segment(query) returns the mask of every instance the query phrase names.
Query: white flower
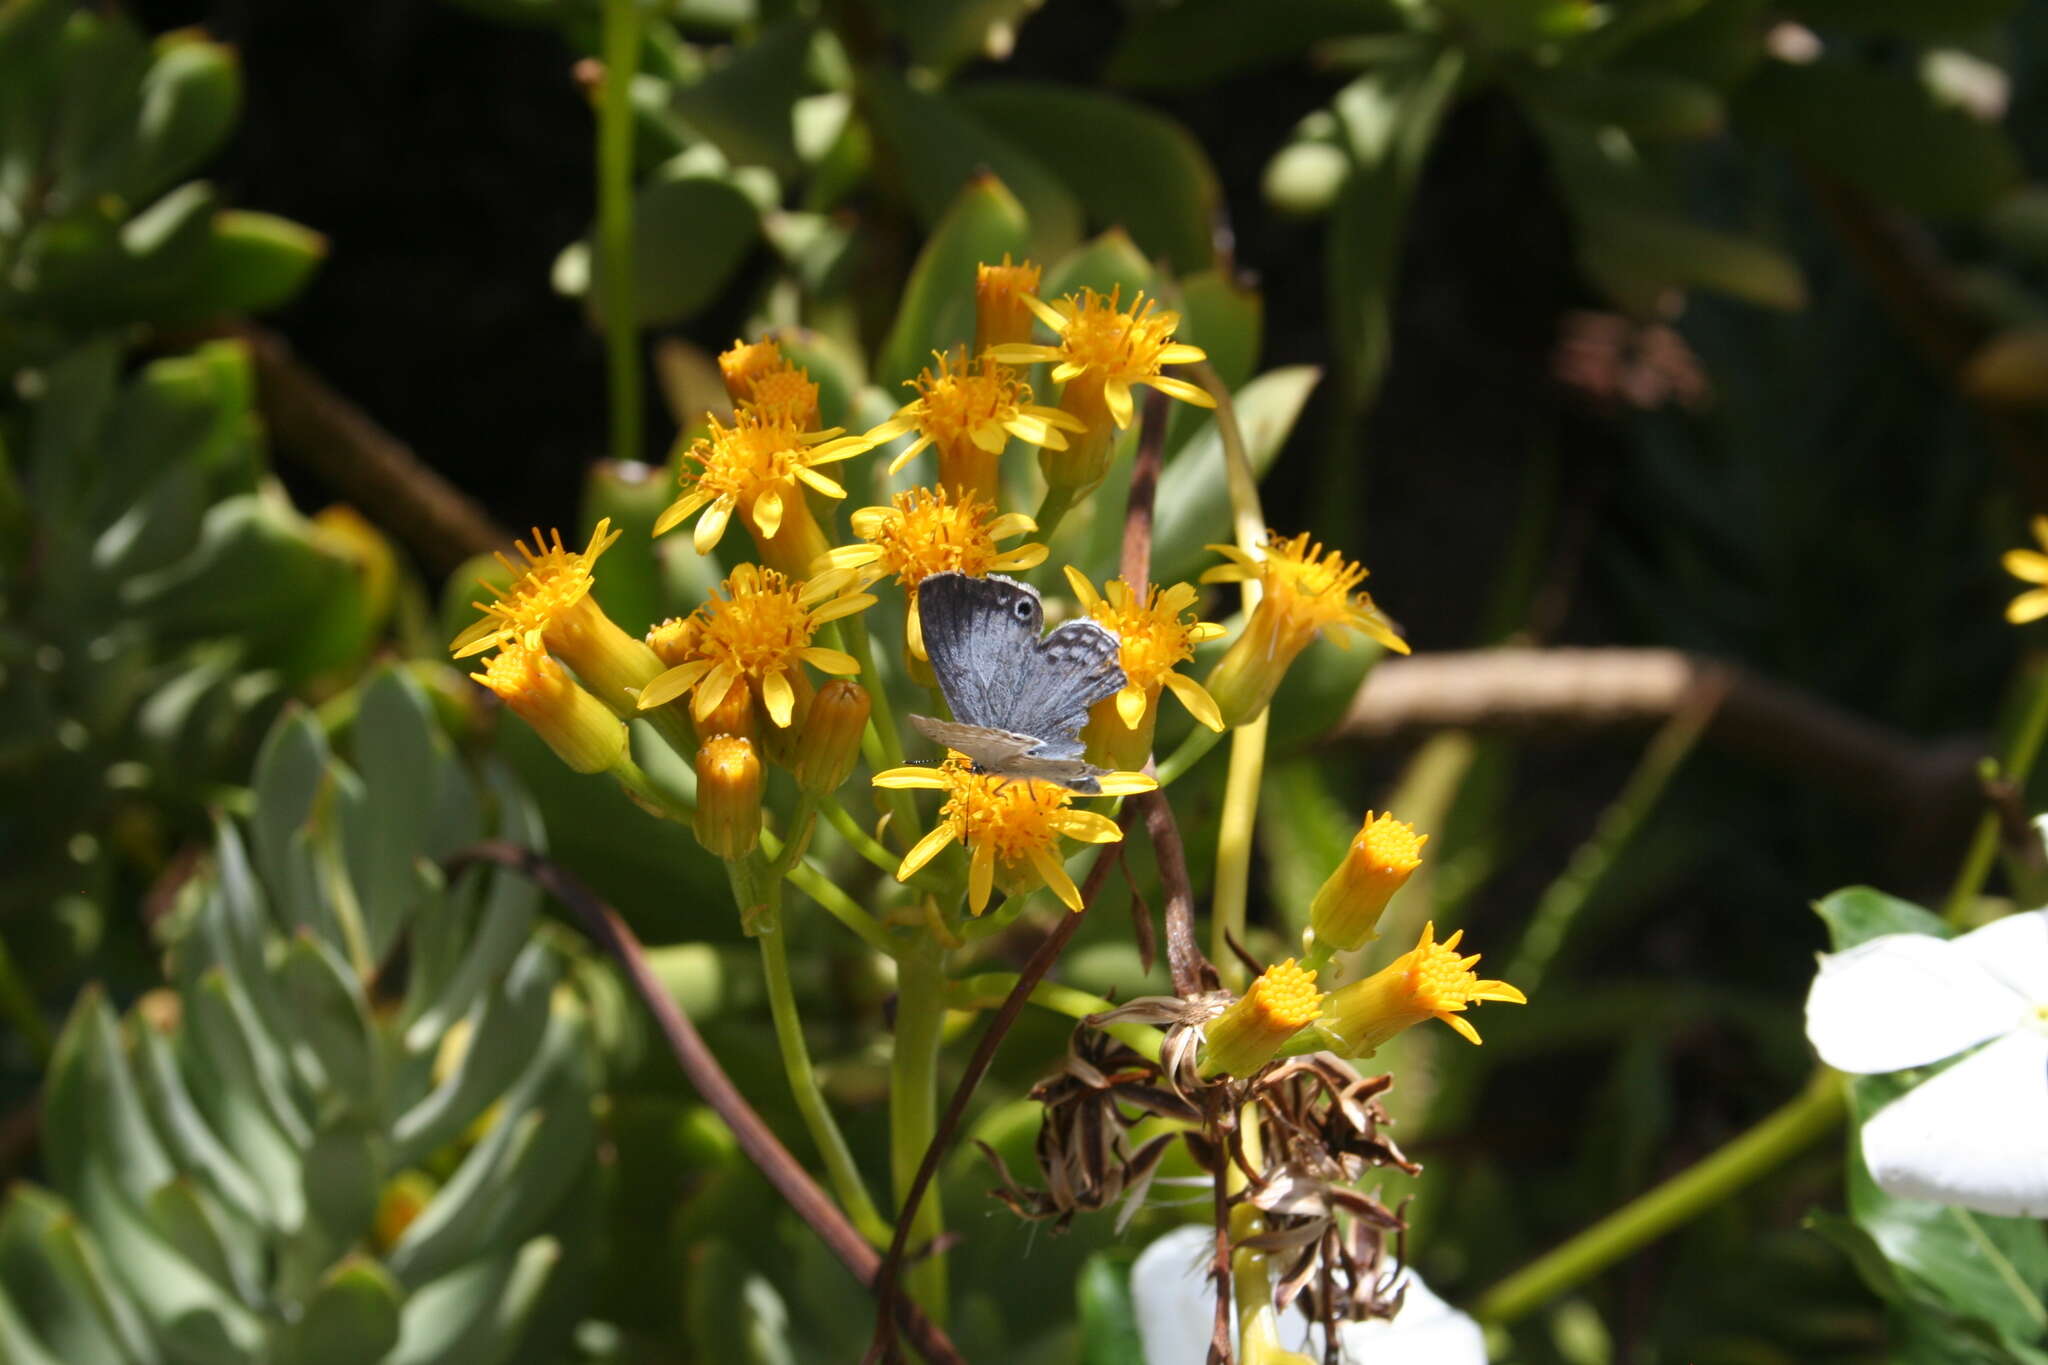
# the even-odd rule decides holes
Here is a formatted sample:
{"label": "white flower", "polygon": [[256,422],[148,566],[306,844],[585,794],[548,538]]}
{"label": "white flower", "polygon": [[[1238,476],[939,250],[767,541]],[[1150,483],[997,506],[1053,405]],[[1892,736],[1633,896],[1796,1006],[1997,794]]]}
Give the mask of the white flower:
{"label": "white flower", "polygon": [[[1188,1225],[1162,1236],[1142,1253],[1132,1269],[1132,1297],[1145,1352],[1144,1365],[1199,1365],[1206,1357],[1214,1309],[1213,1290],[1206,1273],[1214,1245],[1213,1229]],[[1406,1296],[1402,1310],[1391,1322],[1346,1323],[1339,1330],[1340,1359],[1347,1365],[1486,1365],[1484,1336],[1476,1321],[1435,1296],[1412,1270],[1404,1275]],[[1321,1329],[1312,1327],[1292,1308],[1281,1319],[1281,1345],[1321,1361]]]}
{"label": "white flower", "polygon": [[1885,935],[1823,958],[1807,1002],[1807,1033],[1823,1061],[1843,1071],[1869,1075],[1925,1066],[1968,1050],[1969,1054],[1879,1111],[1861,1129],[1864,1158],[1879,1188],[1896,1197],[1937,1201],[1996,1215],[2038,1217],[2048,1213],[2048,909],[2011,915],[1953,940],[1908,933]]}

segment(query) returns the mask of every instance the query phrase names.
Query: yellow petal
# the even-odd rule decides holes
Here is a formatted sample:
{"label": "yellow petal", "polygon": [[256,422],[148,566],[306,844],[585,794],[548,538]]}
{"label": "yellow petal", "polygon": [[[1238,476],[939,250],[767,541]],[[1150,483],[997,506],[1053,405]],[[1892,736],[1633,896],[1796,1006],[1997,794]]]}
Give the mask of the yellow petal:
{"label": "yellow petal", "polygon": [[723,535],[735,505],[735,500],[729,496],[721,496],[707,507],[697,522],[693,532],[693,545],[699,555],[709,554],[719,542]]}
{"label": "yellow petal", "polygon": [[1022,343],[1006,343],[988,348],[984,354],[1002,364],[1024,366],[1060,360],[1063,353],[1056,347]]}
{"label": "yellow petal", "polygon": [[504,624],[498,617],[488,616],[474,623],[451,641],[449,648],[456,659],[466,658],[485,651],[496,644],[505,628]]}
{"label": "yellow petal", "polygon": [[911,655],[920,660],[928,660],[928,655],[923,638],[921,624],[921,615],[917,598],[913,595],[909,603],[906,619],[906,645]]}
{"label": "yellow petal", "polygon": [[785,672],[777,670],[768,673],[761,679],[761,690],[764,706],[774,724],[779,728],[786,729],[792,721],[795,698],[794,690]]}
{"label": "yellow petal", "polygon": [[814,646],[800,649],[799,658],[823,672],[837,676],[849,676],[857,674],[860,670],[858,662],[852,655],[838,650]]}
{"label": "yellow petal", "polygon": [[2038,584],[2048,584],[2048,555],[2025,549],[2013,549],[2005,552],[2001,558],[2001,563],[2006,572],[2023,581]]}
{"label": "yellow petal", "polygon": [[1134,414],[1134,408],[1128,382],[1118,379],[1112,379],[1105,383],[1103,393],[1106,406],[1119,430],[1130,426]]}
{"label": "yellow petal", "polygon": [[1070,910],[1078,912],[1084,908],[1079,891],[1058,859],[1043,846],[1034,846],[1027,850],[1031,862],[1046,884]]}
{"label": "yellow petal", "polygon": [[852,458],[871,450],[877,442],[872,441],[863,436],[845,436],[813,447],[804,454],[804,463],[812,465],[837,462]]}
{"label": "yellow petal", "polygon": [[1115,821],[1097,812],[1069,808],[1056,817],[1054,824],[1059,831],[1078,841],[1094,844],[1117,842],[1122,838],[1122,831]]}
{"label": "yellow petal", "polygon": [[695,720],[704,721],[726,698],[731,689],[739,681],[739,669],[729,661],[721,661],[714,666],[698,685],[693,696],[692,714]]}
{"label": "yellow petal", "polygon": [[1106,773],[1098,780],[1102,795],[1117,796],[1136,794],[1157,790],[1159,784],[1156,779],[1144,773],[1128,771]]}
{"label": "yellow petal", "polygon": [[713,500],[715,495],[703,489],[697,489],[678,498],[667,507],[657,519],[652,534],[659,537]]}
{"label": "yellow petal", "polygon": [[1127,685],[1115,694],[1115,704],[1118,715],[1128,729],[1135,730],[1148,709],[1148,697],[1145,689]]}
{"label": "yellow petal", "polygon": [[853,570],[871,564],[882,556],[881,548],[868,544],[834,547],[814,563],[811,582],[814,586],[822,575],[819,565],[825,565],[827,571]]}
{"label": "yellow petal", "polygon": [[1197,622],[1187,627],[1187,639],[1192,644],[1200,644],[1223,637],[1229,632],[1221,623],[1207,622]]}
{"label": "yellow petal", "polygon": [[1165,376],[1152,376],[1141,381],[1170,396],[1200,407],[1213,408],[1217,406],[1216,398],[1206,389],[1181,379]]}
{"label": "yellow petal", "polygon": [[1032,543],[1016,547],[991,559],[991,568],[1006,572],[1032,569],[1043,563],[1049,555],[1048,546],[1038,543]]}
{"label": "yellow petal", "polygon": [[752,515],[756,531],[764,539],[773,539],[781,527],[784,511],[783,499],[776,487],[770,486],[757,497],[752,508]]}
{"label": "yellow petal", "polygon": [[1077,433],[1085,431],[1088,424],[1082,419],[1061,409],[1033,404],[1022,407],[1022,412],[1053,427]]}
{"label": "yellow petal", "polygon": [[915,457],[932,444],[932,436],[923,435],[893,459],[887,470],[888,474],[893,475],[898,473]]}
{"label": "yellow petal", "polygon": [[864,438],[879,444],[895,438],[915,428],[917,424],[921,403],[912,403],[900,408],[895,415],[867,431]]}
{"label": "yellow petal", "polygon": [[1180,364],[1200,362],[1207,359],[1206,351],[1199,347],[1187,343],[1175,342],[1162,347],[1156,357],[1161,364]]}
{"label": "yellow petal", "polygon": [[898,881],[907,881],[926,865],[955,839],[956,831],[951,822],[944,822],[928,833],[915,844],[904,857],[895,875]]}
{"label": "yellow petal", "polygon": [[841,484],[809,467],[799,466],[794,472],[796,479],[825,496],[840,500],[848,495]]}
{"label": "yellow petal", "polygon": [[1091,615],[1102,600],[1090,579],[1075,565],[1069,564],[1064,566],[1063,573],[1082,610]]}
{"label": "yellow petal", "polygon": [[2048,587],[2029,591],[2012,600],[2006,608],[2006,619],[2013,624],[2024,624],[2048,615]]}
{"label": "yellow petal", "polygon": [[1163,681],[1196,720],[1213,731],[1221,732],[1225,726],[1216,703],[1200,682],[1176,672],[1168,672]]}
{"label": "yellow petal", "polygon": [[969,902],[972,912],[978,916],[985,910],[991,897],[995,859],[992,846],[981,842],[973,847],[970,859],[969,880]]}
{"label": "yellow petal", "polygon": [[968,432],[971,442],[986,453],[1000,455],[1008,444],[1008,435],[1000,424],[993,422],[978,422]]}
{"label": "yellow petal", "polygon": [[[865,540],[872,540],[888,525],[901,518],[902,514],[892,507],[882,506],[870,506],[854,510],[849,517],[849,524],[855,534]],[[880,553],[876,550],[871,552],[871,557]]]}
{"label": "yellow petal", "polygon": [[1085,372],[1087,366],[1068,361],[1064,361],[1051,372],[1051,378],[1054,383],[1063,384]]}
{"label": "yellow petal", "polygon": [[870,782],[873,786],[886,789],[947,790],[951,785],[936,768],[906,765],[885,770],[874,775]]}
{"label": "yellow petal", "polygon": [[687,662],[667,670],[653,679],[641,689],[636,701],[637,709],[646,710],[665,704],[680,696],[696,683],[712,666],[711,661],[701,659]]}
{"label": "yellow petal", "polygon": [[1036,531],[1038,525],[1030,516],[1016,511],[999,516],[989,525],[988,532],[991,539],[1002,540]]}
{"label": "yellow petal", "polygon": [[1482,1041],[1475,1027],[1460,1015],[1447,1012],[1439,1012],[1436,1016],[1449,1025],[1475,1045],[1481,1045]]}
{"label": "yellow petal", "polygon": [[1063,332],[1070,320],[1068,315],[1032,295],[1022,294],[1019,298],[1042,322],[1056,333]]}
{"label": "yellow petal", "polygon": [[828,622],[850,616],[874,604],[878,600],[873,594],[859,593],[835,598],[820,605],[811,612],[811,620],[814,625]]}

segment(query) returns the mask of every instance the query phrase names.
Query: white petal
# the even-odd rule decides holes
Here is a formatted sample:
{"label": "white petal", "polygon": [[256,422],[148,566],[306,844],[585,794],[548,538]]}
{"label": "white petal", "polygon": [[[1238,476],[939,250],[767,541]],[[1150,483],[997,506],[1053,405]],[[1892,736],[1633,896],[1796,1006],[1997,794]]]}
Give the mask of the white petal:
{"label": "white petal", "polygon": [[1865,1161],[1880,1188],[1895,1197],[1954,1204],[1997,1216],[2048,1216],[2048,1035],[2024,1028],[1998,1040],[1907,1093],[1866,1122],[1861,1133]]}
{"label": "white petal", "polygon": [[[1133,1305],[1145,1351],[1145,1365],[1195,1365],[1205,1359],[1214,1307],[1207,1271],[1215,1242],[1212,1229],[1186,1225],[1153,1242],[1138,1258],[1132,1270]],[[1406,1274],[1407,1293],[1402,1311],[1392,1322],[1348,1323],[1339,1329],[1340,1357],[1345,1365],[1486,1365],[1484,1336],[1476,1321],[1442,1301],[1411,1271]],[[1322,1332],[1310,1327],[1298,1309],[1290,1308],[1280,1319],[1281,1346],[1321,1361]]]}
{"label": "white petal", "polygon": [[1340,1356],[1345,1365],[1485,1365],[1487,1356],[1483,1331],[1475,1320],[1442,1300],[1412,1270],[1405,1275],[1406,1295],[1401,1311],[1393,1320],[1344,1324],[1339,1330]]}
{"label": "white petal", "polygon": [[2048,911],[2036,910],[2007,916],[1952,940],[1955,948],[1970,957],[2029,1003],[2048,1004]]}
{"label": "white petal", "polygon": [[1205,1272],[1214,1248],[1214,1229],[1184,1225],[1153,1242],[1136,1260],[1131,1273],[1133,1307],[1144,1348],[1145,1365],[1187,1365],[1206,1359],[1214,1308],[1213,1292]]}
{"label": "white petal", "polygon": [[1888,1072],[1934,1062],[2015,1028],[2029,1009],[2028,1002],[1991,975],[1959,942],[1917,934],[1890,934],[1840,953],[1823,956],[1806,1005],[1807,1035],[1824,1062],[1854,1074]]}

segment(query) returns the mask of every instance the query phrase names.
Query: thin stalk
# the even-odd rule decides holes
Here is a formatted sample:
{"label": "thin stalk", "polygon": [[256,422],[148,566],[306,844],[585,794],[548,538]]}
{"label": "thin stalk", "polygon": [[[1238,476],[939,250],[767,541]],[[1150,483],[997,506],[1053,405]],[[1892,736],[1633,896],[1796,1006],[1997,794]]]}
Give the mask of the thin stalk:
{"label": "thin stalk", "polygon": [[[951,1009],[979,1010],[997,1007],[1021,979],[1017,972],[987,972],[953,980],[947,985],[946,1002]],[[1030,989],[1029,1002],[1055,1013],[1078,1020],[1116,1008],[1112,1001],[1076,988],[1042,979]],[[1129,1021],[1105,1024],[1101,1028],[1153,1062],[1159,1059],[1162,1037],[1159,1029]]]}
{"label": "thin stalk", "polygon": [[1229,941],[1244,942],[1255,823],[1265,757],[1269,715],[1264,713],[1234,731],[1219,826],[1212,905],[1212,933],[1209,954],[1226,986],[1242,990],[1245,974]]}
{"label": "thin stalk", "polygon": [[[877,952],[893,957],[898,950],[878,920],[827,877],[822,871],[807,862],[799,861],[791,866],[787,874],[787,881],[802,891],[823,909]],[[776,836],[764,830],[761,844],[770,857],[778,857],[784,846]]]}
{"label": "thin stalk", "polygon": [[642,450],[641,419],[642,405],[635,281],[633,275],[633,115],[630,92],[638,67],[641,23],[640,0],[605,0],[602,17],[603,77],[600,100],[597,152],[602,313],[606,337],[612,459],[638,461]]}
{"label": "thin stalk", "polygon": [[1077,505],[1082,490],[1068,485],[1049,485],[1035,515],[1036,533],[1041,541],[1048,542],[1068,513]]}
{"label": "thin stalk", "polygon": [[[1952,925],[1963,925],[1989,873],[1997,851],[2000,829],[2000,813],[1995,807],[1982,813],[1953,887],[1944,901],[1942,915]],[[2022,721],[2011,738],[1997,773],[2015,789],[2022,789],[2048,735],[2048,667],[2043,667],[2034,676]]]}
{"label": "thin stalk", "polygon": [[1168,786],[1186,773],[1222,739],[1222,732],[1214,731],[1203,725],[1196,725],[1168,757],[1157,765],[1156,774],[1161,787]]}
{"label": "thin stalk", "polygon": [[1832,1130],[1846,1112],[1846,1088],[1839,1073],[1821,1067],[1801,1095],[1700,1162],[1645,1193],[1486,1291],[1473,1311],[1483,1324],[1507,1324],[1578,1286],[1612,1264],[1667,1233],[1771,1171]]}
{"label": "thin stalk", "polygon": [[878,869],[893,876],[901,861],[900,856],[892,853],[882,844],[870,835],[834,795],[820,797],[820,809],[830,824],[857,853]]}
{"label": "thin stalk", "polygon": [[[782,921],[779,884],[768,888],[768,910],[756,933],[773,1023],[786,1078],[799,1111],[826,1168],[828,1178],[839,1202],[863,1237],[878,1247],[887,1245],[891,1230],[872,1200],[846,1142],[823,1097],[803,1034],[789,971],[785,927]],[[739,863],[734,863],[735,897],[741,898]]]}
{"label": "thin stalk", "polygon": [[[900,1210],[916,1182],[919,1168],[937,1129],[937,1066],[946,1001],[942,954],[935,944],[926,944],[900,955],[894,1046],[891,1059],[890,1128],[892,1181]],[[913,1214],[910,1245],[919,1255],[905,1266],[903,1278],[909,1293],[936,1322],[945,1321],[947,1304],[947,1269],[944,1253],[937,1246],[945,1228],[938,1190],[926,1189]]]}
{"label": "thin stalk", "polygon": [[53,1043],[48,1023],[20,971],[4,938],[0,938],[0,1009],[15,1025],[29,1042],[39,1062],[47,1063],[51,1055]]}
{"label": "thin stalk", "polygon": [[[906,754],[888,695],[875,664],[871,641],[863,621],[856,615],[835,623],[843,627],[842,642],[857,661],[871,700],[869,729],[863,740],[864,755],[877,772],[900,763]],[[909,792],[902,789],[883,789],[883,799],[891,816],[891,833],[907,851],[916,833],[916,809]]]}
{"label": "thin stalk", "polygon": [[657,817],[688,825],[693,821],[694,811],[690,803],[656,786],[639,765],[628,755],[623,753],[608,772],[637,804]]}

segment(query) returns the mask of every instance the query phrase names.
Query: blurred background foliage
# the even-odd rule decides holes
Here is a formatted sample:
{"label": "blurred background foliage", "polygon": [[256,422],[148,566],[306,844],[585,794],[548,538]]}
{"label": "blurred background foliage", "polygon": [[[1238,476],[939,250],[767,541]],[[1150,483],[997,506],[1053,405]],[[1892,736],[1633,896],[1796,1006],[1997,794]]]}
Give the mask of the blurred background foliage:
{"label": "blurred background foliage", "polygon": [[[1141,286],[1171,298],[1238,397],[1276,526],[1310,528],[1361,557],[1419,652],[1539,647],[1563,698],[1547,710],[1507,685],[1466,706],[1394,706],[1367,656],[1313,651],[1275,712],[1253,950],[1282,949],[1365,807],[1392,808],[1433,836],[1399,916],[1461,927],[1536,1003],[1488,1021],[1484,1050],[1416,1032],[1385,1051],[1403,1146],[1424,1162],[1410,1249],[1435,1288],[1464,1303],[1545,1248],[1719,1145],[1796,1093],[1810,1067],[1797,1006],[1828,928],[1805,905],[1859,880],[1938,904],[1979,809],[1972,768],[2030,673],[1999,613],[1997,554],[2048,501],[2048,187],[2044,12],[2006,0],[1276,0],[666,1],[645,5],[632,90],[633,265],[645,364],[606,420],[592,124],[600,11],[590,0],[249,4],[4,0],[0,28],[0,878],[7,1169],[32,1174],[0,1216],[0,1355],[27,1360],[841,1359],[859,1354],[868,1310],[635,1025],[614,983],[498,874],[422,872],[474,833],[528,831],[621,907],[752,1102],[789,1132],[755,977],[716,864],[615,793],[580,782],[440,661],[503,526],[622,524],[598,592],[629,629],[691,607],[721,570],[647,528],[670,495],[662,454],[720,396],[715,351],[773,328],[821,385],[825,421],[865,426],[965,317],[963,271],[1007,251],[1047,263],[1047,288]],[[2040,1359],[2040,1340],[1972,1318],[1968,1285],[1884,1283],[1847,1224],[1841,1147],[1827,1142],[1606,1275],[1504,1327],[1496,1354],[1527,1362]],[[1120,1264],[1178,1211],[1046,1237],[994,1210],[980,1158],[963,1146],[943,1178],[963,1222],[956,1335],[971,1357],[1063,1361],[1123,1330]],[[864,1166],[882,1163],[886,980],[834,930],[798,915],[791,934],[815,1052]],[[1161,500],[1160,578],[1191,575],[1222,516],[1220,441],[1205,414],[1177,413]],[[986,1087],[973,1132],[1026,1167],[1036,1109],[1019,1098],[1065,1044],[1064,1022],[1027,1015]],[[1062,965],[1072,985],[1127,997],[1148,988],[1113,890]],[[1624,646],[1720,660],[1718,709],[1680,688],[1660,706],[1612,703]],[[1216,776],[1200,770],[1176,795],[1198,873],[1213,832]],[[1103,556],[1115,528],[1076,517],[1054,550]],[[505,1305],[487,1345],[451,1336],[477,1301]]]}

